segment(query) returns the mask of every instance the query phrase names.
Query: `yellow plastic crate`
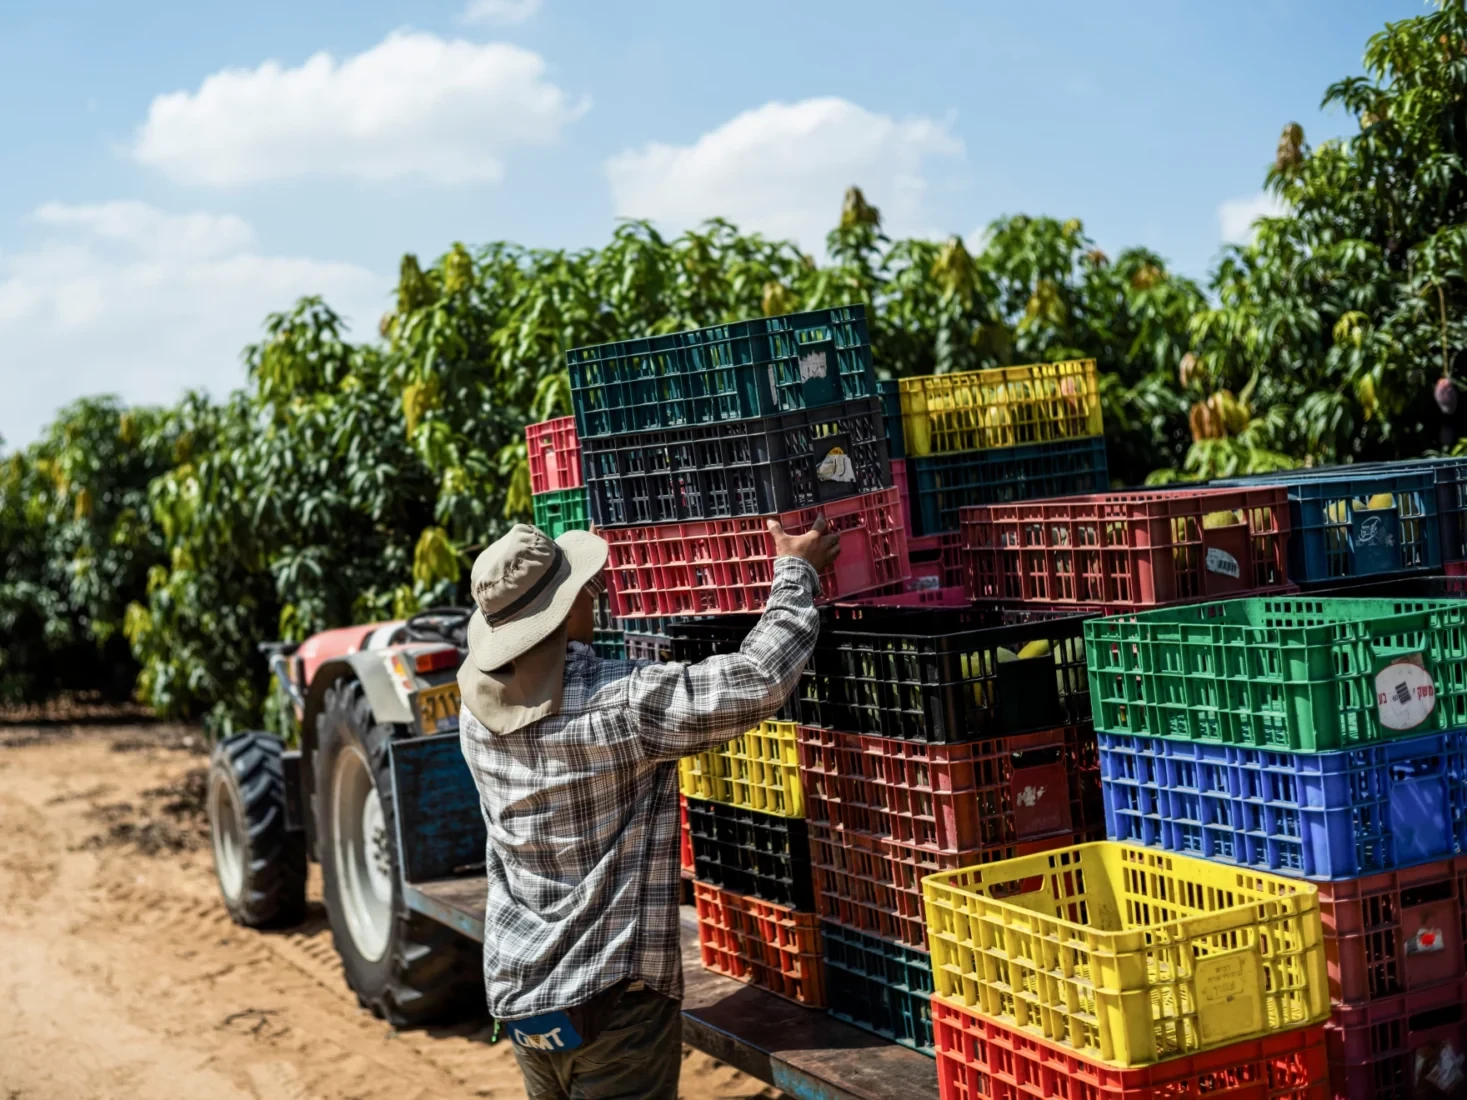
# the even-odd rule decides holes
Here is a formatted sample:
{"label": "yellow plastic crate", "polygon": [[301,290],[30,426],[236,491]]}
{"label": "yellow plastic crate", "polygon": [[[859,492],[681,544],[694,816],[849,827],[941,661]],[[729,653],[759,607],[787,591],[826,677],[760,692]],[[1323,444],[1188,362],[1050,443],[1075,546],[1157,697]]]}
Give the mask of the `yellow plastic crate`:
{"label": "yellow plastic crate", "polygon": [[1116,1067],[1140,1066],[1322,1021],[1331,1013],[1317,886],[1302,881],[1115,842],[1098,842],[928,876],[922,881],[936,995]]}
{"label": "yellow plastic crate", "polygon": [[805,809],[798,765],[796,724],[792,722],[767,721],[731,741],[725,747],[683,758],[679,763],[680,789],[685,796],[730,804],[784,817],[804,818]]}
{"label": "yellow plastic crate", "polygon": [[959,373],[902,378],[898,381],[905,447],[909,457],[1008,447],[1103,435],[1097,371],[1095,360],[1075,360]]}

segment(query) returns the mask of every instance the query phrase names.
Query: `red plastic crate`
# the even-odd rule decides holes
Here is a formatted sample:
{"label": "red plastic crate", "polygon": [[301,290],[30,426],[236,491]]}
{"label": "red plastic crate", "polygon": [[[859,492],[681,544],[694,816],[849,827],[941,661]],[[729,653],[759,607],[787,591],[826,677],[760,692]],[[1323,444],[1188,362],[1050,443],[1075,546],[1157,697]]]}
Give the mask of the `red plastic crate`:
{"label": "red plastic crate", "polygon": [[937,577],[941,587],[965,586],[965,551],[962,532],[952,531],[935,535],[921,536],[909,542],[909,557],[914,577]]}
{"label": "red plastic crate", "polygon": [[695,864],[690,832],[686,797],[679,793],[680,813],[680,865],[683,870],[691,874],[695,868]]}
{"label": "red plastic crate", "polygon": [[808,821],[838,829],[863,832],[945,852],[972,852],[1057,835],[1089,837],[1096,828],[1103,830],[1098,760],[1093,730],[1085,725],[977,742],[937,744],[852,734],[801,725],[797,731],[801,777]]}
{"label": "red plastic crate", "polygon": [[905,459],[895,458],[890,460],[889,464],[891,471],[893,488],[897,491],[900,501],[903,517],[903,525],[910,545],[914,539],[913,522]]}
{"label": "red plastic crate", "polygon": [[926,875],[1072,844],[1070,834],[985,850],[945,852],[863,832],[813,824],[808,824],[817,913],[822,917],[887,940],[928,951],[921,881]]}
{"label": "red plastic crate", "polygon": [[[754,516],[641,527],[598,529],[610,548],[607,571],[613,616],[620,618],[697,615],[762,611],[773,577],[774,547],[766,526],[768,517]],[[830,602],[904,580],[909,574],[906,537],[898,515],[896,489],[878,491],[776,516],[791,535],[807,531],[823,511],[832,530],[841,532],[841,551],[831,568],[821,574],[821,602]]]}
{"label": "red plastic crate", "polygon": [[1452,561],[1444,563],[1443,569],[1443,575],[1447,577],[1467,577],[1467,561]]}
{"label": "red plastic crate", "polygon": [[576,488],[583,486],[579,445],[573,415],[525,426],[525,439],[533,494]]}
{"label": "red plastic crate", "polygon": [[1318,882],[1320,909],[1324,929],[1332,1000],[1337,1003],[1361,1004],[1439,984],[1467,973],[1467,855],[1355,879]]}
{"label": "red plastic crate", "polygon": [[[1042,603],[1050,605],[1096,605],[1116,611],[1199,600],[1212,600],[1280,590],[1289,584],[1286,568],[1290,521],[1287,489],[1278,485],[1251,488],[1100,495],[963,508],[961,518],[970,592],[975,599]],[[1229,512],[1233,521],[1213,526],[1203,520]]]}
{"label": "red plastic crate", "polygon": [[1325,1029],[1333,1098],[1340,1100],[1442,1100],[1448,1097],[1459,1098],[1467,1092],[1467,1009],[1467,979],[1460,979],[1361,1006],[1337,1006]]}
{"label": "red plastic crate", "polygon": [[1323,1026],[1296,1029],[1142,1067],[1119,1068],[1078,1056],[1065,1048],[933,996],[931,1003],[940,1100],[1190,1100],[1203,1097],[1231,1100],[1324,1100],[1328,1095],[1328,1069]]}
{"label": "red plastic crate", "polygon": [[824,966],[819,920],[814,914],[803,913],[694,881],[694,893],[701,957],[705,968],[771,991],[794,1002],[813,1008],[825,1008]]}

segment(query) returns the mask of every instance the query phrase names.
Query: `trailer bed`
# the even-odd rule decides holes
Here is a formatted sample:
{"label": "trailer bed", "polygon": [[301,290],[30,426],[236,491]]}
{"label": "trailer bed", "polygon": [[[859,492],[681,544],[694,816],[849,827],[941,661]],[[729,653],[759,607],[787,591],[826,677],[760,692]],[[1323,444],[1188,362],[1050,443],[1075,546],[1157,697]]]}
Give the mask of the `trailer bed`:
{"label": "trailer bed", "polygon": [[[684,971],[683,1038],[687,1043],[799,1100],[936,1100],[938,1094],[934,1060],[839,1021],[821,1011],[804,1008],[775,995],[702,969],[693,911],[685,906],[680,920]],[[404,885],[408,906],[476,940],[482,940],[486,886],[484,878],[475,876]]]}

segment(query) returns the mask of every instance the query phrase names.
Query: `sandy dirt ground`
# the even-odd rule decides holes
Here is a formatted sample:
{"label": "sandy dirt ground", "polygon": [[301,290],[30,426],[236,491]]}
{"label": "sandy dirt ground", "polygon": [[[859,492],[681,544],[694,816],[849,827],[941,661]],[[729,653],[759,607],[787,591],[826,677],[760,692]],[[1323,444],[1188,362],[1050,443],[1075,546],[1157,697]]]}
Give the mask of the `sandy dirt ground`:
{"label": "sandy dirt ground", "polygon": [[[195,732],[163,726],[101,727],[0,725],[0,1100],[427,1100],[431,1098],[524,1096],[508,1042],[491,1045],[484,1020],[440,1029],[398,1032],[361,1009],[345,986],[313,881],[311,914],[304,926],[281,933],[255,933],[231,924],[216,897],[203,810],[205,756]],[[698,1052],[685,1049],[682,1096],[702,1100],[773,1095],[756,1082]]]}

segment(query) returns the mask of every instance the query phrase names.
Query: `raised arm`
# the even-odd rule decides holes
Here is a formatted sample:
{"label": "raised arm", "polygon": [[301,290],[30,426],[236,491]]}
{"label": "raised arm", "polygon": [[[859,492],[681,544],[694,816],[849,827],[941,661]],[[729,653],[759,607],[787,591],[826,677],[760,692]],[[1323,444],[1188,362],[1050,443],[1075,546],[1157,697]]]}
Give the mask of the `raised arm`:
{"label": "raised arm", "polygon": [[760,621],[747,636],[738,653],[714,656],[696,664],[666,663],[643,666],[628,678],[629,719],[647,754],[656,759],[674,759],[725,743],[773,715],[794,689],[815,645],[819,622],[813,601],[818,589],[818,571],[835,557],[839,536],[826,533],[823,517],[808,534],[791,538],[771,520],[777,554],[770,596]]}

